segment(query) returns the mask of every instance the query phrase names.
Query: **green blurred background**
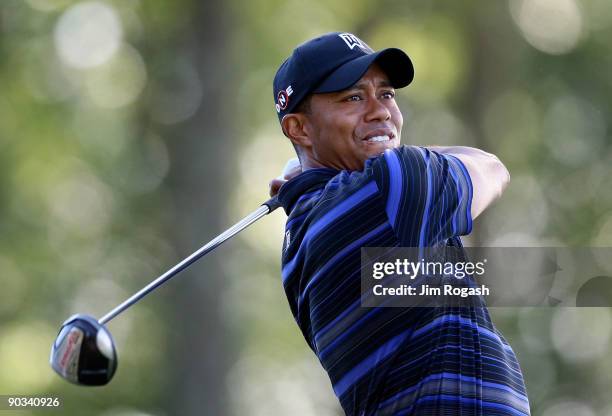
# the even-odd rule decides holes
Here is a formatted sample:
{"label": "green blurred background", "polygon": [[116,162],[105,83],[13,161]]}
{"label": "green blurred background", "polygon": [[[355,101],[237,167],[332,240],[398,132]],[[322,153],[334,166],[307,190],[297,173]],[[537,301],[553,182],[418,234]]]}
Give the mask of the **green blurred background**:
{"label": "green blurred background", "polygon": [[[0,393],[60,396],[65,415],[341,415],[328,378],[306,345],[290,313],[280,281],[280,252],[285,214],[279,209],[108,325],[119,350],[119,369],[112,383],[102,388],[75,387],[58,378],[48,366],[48,352],[61,322],[75,311],[99,316],[259,205],[267,197],[267,181],[278,174],[294,150],[280,131],[273,104],[271,82],[276,69],[296,45],[316,35],[334,30],[352,31],[376,49],[392,46],[403,48],[413,59],[417,73],[413,84],[397,94],[404,116],[403,143],[476,146],[497,154],[511,172],[512,182],[504,197],[479,218],[465,244],[524,246],[612,246],[612,42],[612,8],[606,0],[417,1],[143,0],[89,1],[51,0],[1,0],[0,9]],[[612,315],[608,308],[495,308],[490,312],[521,361],[534,415],[612,415]],[[51,411],[19,411],[19,415],[46,414]]]}

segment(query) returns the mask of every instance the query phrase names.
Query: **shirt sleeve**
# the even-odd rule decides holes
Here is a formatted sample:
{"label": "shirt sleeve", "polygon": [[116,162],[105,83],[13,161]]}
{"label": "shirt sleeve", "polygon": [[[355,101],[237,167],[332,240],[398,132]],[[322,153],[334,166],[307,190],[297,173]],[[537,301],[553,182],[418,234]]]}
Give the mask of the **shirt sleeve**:
{"label": "shirt sleeve", "polygon": [[401,245],[407,247],[416,247],[433,246],[452,237],[469,234],[472,229],[471,206],[473,191],[472,184],[468,171],[459,159],[451,155],[439,153],[423,147],[411,146],[403,146],[388,150],[381,156],[371,160],[370,166],[375,180],[385,202],[385,209],[390,223],[400,241]]}

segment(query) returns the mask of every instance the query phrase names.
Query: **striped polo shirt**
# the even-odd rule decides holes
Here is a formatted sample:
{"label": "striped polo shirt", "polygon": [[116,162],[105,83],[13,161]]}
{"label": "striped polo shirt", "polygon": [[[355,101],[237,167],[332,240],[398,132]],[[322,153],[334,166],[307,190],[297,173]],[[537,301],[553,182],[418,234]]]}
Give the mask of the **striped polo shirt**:
{"label": "striped polo shirt", "polygon": [[328,373],[334,391],[347,415],[529,415],[529,405],[521,369],[512,348],[493,324],[487,309],[483,307],[392,308],[386,307],[366,308],[360,306],[361,284],[360,247],[427,247],[444,245],[463,246],[459,236],[471,233],[472,223],[471,214],[472,184],[465,166],[455,157],[415,146],[402,146],[366,161],[363,171],[350,171],[321,168],[307,170],[283,185],[278,196],[288,216],[282,255],[282,281],[292,313],[306,341]]}

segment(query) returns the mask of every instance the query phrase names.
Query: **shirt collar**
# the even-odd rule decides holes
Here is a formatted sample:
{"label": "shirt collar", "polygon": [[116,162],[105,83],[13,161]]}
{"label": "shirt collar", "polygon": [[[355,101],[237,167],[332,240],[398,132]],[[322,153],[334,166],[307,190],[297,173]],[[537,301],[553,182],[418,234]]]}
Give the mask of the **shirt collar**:
{"label": "shirt collar", "polygon": [[330,168],[313,168],[305,171],[283,184],[279,191],[277,198],[281,203],[287,215],[292,211],[297,200],[301,195],[324,187],[330,179],[337,175],[340,171]]}

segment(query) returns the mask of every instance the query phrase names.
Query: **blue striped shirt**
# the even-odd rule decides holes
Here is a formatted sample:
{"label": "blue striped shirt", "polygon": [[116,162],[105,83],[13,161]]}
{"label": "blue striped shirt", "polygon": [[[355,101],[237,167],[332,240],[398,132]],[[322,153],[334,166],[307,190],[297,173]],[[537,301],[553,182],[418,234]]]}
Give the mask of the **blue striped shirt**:
{"label": "blue striped shirt", "polygon": [[363,171],[340,171],[328,168],[310,169],[286,183],[279,192],[279,198],[288,216],[282,255],[282,281],[292,313],[305,339],[328,373],[333,389],[347,415],[529,415],[529,405],[521,370],[513,350],[493,324],[486,308],[447,307],[431,308],[365,308],[360,306],[360,247],[423,247],[443,245],[462,246],[460,236],[471,233],[472,184],[465,166],[455,157],[415,146],[400,146],[366,162]]}

